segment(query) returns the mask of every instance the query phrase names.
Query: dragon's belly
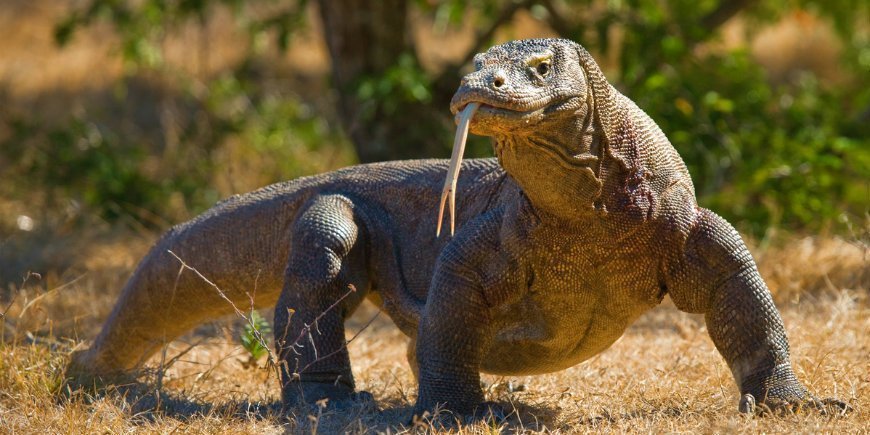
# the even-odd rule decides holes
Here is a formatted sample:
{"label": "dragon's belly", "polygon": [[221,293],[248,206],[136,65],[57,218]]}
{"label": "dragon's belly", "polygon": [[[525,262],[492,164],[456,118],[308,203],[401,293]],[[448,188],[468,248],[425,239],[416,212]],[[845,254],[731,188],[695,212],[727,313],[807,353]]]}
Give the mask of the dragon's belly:
{"label": "dragon's belly", "polygon": [[505,375],[523,375],[553,372],[573,366],[603,351],[615,342],[632,322],[658,302],[645,296],[658,290],[652,279],[642,279],[627,286],[616,286],[605,284],[578,287],[576,282],[570,287],[559,281],[539,283],[517,302],[497,309],[495,317],[496,331],[492,345],[483,358],[482,367],[483,372]]}

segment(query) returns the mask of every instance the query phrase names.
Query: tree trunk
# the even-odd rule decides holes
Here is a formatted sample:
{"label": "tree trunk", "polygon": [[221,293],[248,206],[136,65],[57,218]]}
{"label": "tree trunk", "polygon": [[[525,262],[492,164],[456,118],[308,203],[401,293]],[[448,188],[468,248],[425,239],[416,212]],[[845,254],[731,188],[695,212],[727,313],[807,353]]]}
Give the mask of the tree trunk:
{"label": "tree trunk", "polygon": [[397,93],[384,98],[364,99],[359,97],[357,90],[363,80],[371,79],[375,81],[383,79],[403,54],[414,55],[407,30],[407,5],[405,0],[319,0],[319,7],[326,41],[332,63],[332,77],[339,94],[339,113],[343,127],[353,142],[361,162],[441,156],[447,153],[451,117],[443,96],[433,96],[433,100],[439,107],[406,98]]}

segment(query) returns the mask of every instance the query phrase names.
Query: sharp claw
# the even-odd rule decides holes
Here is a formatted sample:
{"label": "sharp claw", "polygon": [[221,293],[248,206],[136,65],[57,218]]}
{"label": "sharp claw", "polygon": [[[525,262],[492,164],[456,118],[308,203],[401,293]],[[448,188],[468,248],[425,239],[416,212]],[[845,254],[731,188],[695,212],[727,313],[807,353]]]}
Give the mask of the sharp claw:
{"label": "sharp claw", "polygon": [[741,413],[750,415],[754,415],[756,411],[756,403],[755,399],[753,395],[747,393],[742,396],[738,408]]}
{"label": "sharp claw", "polygon": [[751,416],[780,415],[791,413],[797,413],[807,409],[816,409],[823,415],[831,413],[842,416],[854,410],[853,408],[841,401],[834,399],[819,399],[811,395],[807,398],[802,399],[788,400],[780,398],[768,398],[765,402],[757,403],[755,397],[751,394],[747,393],[742,396],[738,408],[740,412]]}
{"label": "sharp claw", "polygon": [[436,230],[436,237],[440,236],[444,208],[446,200],[449,198],[450,205],[449,209],[450,215],[450,223],[451,237],[454,233],[455,225],[455,194],[457,181],[468,132],[468,128],[470,121],[480,104],[475,102],[467,105],[460,114],[460,119],[454,141],[453,150],[442,193],[440,202],[438,220]]}
{"label": "sharp claw", "polygon": [[831,398],[826,398],[824,399],[814,399],[813,404],[820,410],[823,415],[832,412],[837,415],[844,415],[855,410],[845,402]]}

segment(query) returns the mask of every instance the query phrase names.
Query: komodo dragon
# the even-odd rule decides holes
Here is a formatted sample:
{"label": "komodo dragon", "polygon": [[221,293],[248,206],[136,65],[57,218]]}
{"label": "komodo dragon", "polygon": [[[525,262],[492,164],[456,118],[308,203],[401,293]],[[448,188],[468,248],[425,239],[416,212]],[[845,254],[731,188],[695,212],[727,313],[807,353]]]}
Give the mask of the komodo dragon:
{"label": "komodo dragon", "polygon": [[680,310],[704,314],[709,334],[730,367],[741,394],[739,409],[748,412],[756,403],[779,407],[821,404],[795,379],[783,322],[747,248],[734,228],[714,213],[697,205],[692,182],[682,159],[656,124],[637,106],[610,85],[588,52],[576,43],[558,38],[509,42],[474,57],[475,71],[464,77],[450,107],[455,115],[472,103],[480,106],[471,123],[471,133],[493,137],[496,159],[472,159],[461,165],[455,236],[435,236],[437,201],[449,162],[441,160],[399,161],[356,166],[278,184],[224,200],[203,214],[168,231],[141,261],[92,347],[74,354],[69,373],[108,379],[137,367],[167,342],[204,321],[229,314],[233,309],[210,284],[180,264],[179,258],[211,280],[238,306],[275,307],[275,343],[282,364],[282,399],[287,407],[328,397],[336,404],[357,399],[342,323],[366,296],[379,305],[411,340],[409,361],[418,367],[417,413],[442,405],[458,413],[473,413],[484,401],[478,374],[525,375],[558,371],[577,364],[608,348],[636,318],[669,295]]}

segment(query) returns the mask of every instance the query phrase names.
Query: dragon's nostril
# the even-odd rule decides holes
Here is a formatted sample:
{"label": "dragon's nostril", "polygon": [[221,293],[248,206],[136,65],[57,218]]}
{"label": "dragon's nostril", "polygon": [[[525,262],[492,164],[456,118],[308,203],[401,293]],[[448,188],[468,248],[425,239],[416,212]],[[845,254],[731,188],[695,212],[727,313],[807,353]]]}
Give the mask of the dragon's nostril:
{"label": "dragon's nostril", "polygon": [[503,70],[499,70],[494,72],[491,84],[493,88],[500,88],[506,84],[506,75]]}

